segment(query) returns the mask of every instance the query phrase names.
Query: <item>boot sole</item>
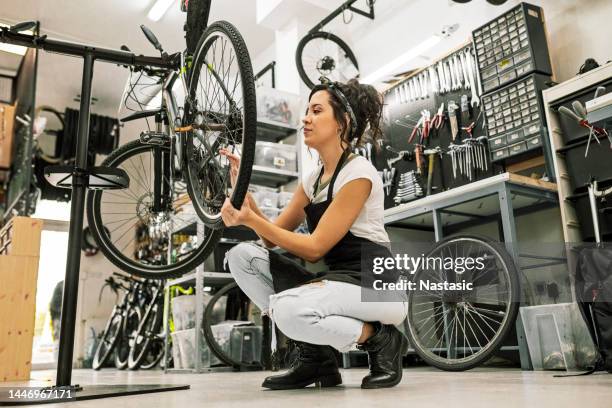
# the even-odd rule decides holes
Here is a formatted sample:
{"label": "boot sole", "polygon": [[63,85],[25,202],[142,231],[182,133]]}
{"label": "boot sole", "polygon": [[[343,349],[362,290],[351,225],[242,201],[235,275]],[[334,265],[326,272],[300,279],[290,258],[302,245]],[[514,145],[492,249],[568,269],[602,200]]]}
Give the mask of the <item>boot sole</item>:
{"label": "boot sole", "polygon": [[400,357],[398,360],[398,371],[400,374],[397,379],[391,382],[385,383],[377,383],[363,384],[362,382],[361,389],[371,389],[388,388],[393,387],[400,383],[402,378],[403,372],[402,362],[403,356],[407,353],[408,347],[408,342],[406,338],[402,334],[402,339],[400,347]]}
{"label": "boot sole", "polygon": [[314,378],[300,383],[286,384],[267,384],[265,380],[261,387],[267,388],[273,390],[282,390],[299,389],[304,388],[314,383],[316,387],[326,388],[336,386],[342,384],[342,379],[340,373],[336,373],[338,374],[333,374]]}

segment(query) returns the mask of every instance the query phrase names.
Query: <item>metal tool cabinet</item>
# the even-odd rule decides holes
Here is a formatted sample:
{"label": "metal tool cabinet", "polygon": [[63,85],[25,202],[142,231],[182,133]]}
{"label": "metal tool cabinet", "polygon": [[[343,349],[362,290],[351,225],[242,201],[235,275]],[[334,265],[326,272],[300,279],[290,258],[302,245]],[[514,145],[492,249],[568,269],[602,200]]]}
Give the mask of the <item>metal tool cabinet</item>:
{"label": "metal tool cabinet", "polygon": [[[385,210],[385,226],[390,227],[434,231],[436,242],[453,233],[459,233],[464,227],[498,221],[500,238],[506,245],[516,264],[518,269],[520,265],[520,258],[543,259],[560,262],[560,260],[536,255],[524,254],[518,252],[515,217],[557,206],[558,202],[556,184],[537,180],[510,173],[505,173],[474,182],[470,184]],[[502,350],[519,350],[522,369],[530,369],[531,365],[520,314],[516,323],[518,346],[503,347]],[[544,263],[540,265],[530,265],[529,269],[550,264]]]}

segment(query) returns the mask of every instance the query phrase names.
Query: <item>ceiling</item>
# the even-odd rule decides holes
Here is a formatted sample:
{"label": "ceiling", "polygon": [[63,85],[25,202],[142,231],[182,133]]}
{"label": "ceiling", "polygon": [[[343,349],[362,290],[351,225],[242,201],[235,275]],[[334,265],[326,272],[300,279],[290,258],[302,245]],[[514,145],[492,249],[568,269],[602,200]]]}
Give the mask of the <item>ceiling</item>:
{"label": "ceiling", "polygon": [[[161,43],[168,52],[175,52],[184,49],[183,27],[185,16],[176,3],[159,22],[152,22],[146,16],[155,0],[52,0],[1,0],[0,5],[0,22],[11,23],[28,20],[38,20],[41,24],[41,32],[52,38],[95,45],[101,47],[117,49],[124,44],[137,54],[156,55],[155,51],[142,34],[139,26],[144,23],[155,33]],[[82,75],[82,60],[61,55],[41,52],[39,62],[39,70],[37,86],[37,105],[51,105],[60,109],[66,106],[78,108],[78,103],[73,100],[80,91],[80,79]],[[259,54],[274,41],[274,31],[256,24],[256,2],[252,0],[213,0],[210,22],[222,19],[230,21],[237,27],[244,37],[251,56]],[[115,116],[128,73],[126,69],[106,63],[97,63],[94,68],[94,81],[92,95],[98,100],[92,109],[94,113]],[[20,57],[0,51],[0,71],[14,71],[18,68]]]}

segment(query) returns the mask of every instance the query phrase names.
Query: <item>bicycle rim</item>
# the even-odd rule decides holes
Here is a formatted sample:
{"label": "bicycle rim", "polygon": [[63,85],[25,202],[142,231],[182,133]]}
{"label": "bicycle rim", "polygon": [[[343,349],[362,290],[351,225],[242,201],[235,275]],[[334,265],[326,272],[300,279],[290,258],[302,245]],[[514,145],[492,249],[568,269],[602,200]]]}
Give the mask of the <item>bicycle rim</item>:
{"label": "bicycle rim", "polygon": [[355,56],[349,46],[342,40],[334,34],[326,32],[319,31],[306,35],[299,43],[296,52],[296,63],[300,77],[309,88],[313,88],[315,84],[319,84],[319,79],[322,75],[333,81],[344,82],[359,76],[359,67]]}
{"label": "bicycle rim", "polygon": [[122,313],[113,313],[97,346],[92,365],[93,370],[99,370],[107,361],[114,349],[121,329],[123,318]]}
{"label": "bicycle rim", "polygon": [[122,370],[128,367],[128,358],[131,344],[136,334],[142,314],[139,307],[130,307],[126,314],[126,316],[123,320],[121,332],[116,344],[115,351],[115,368]]}
{"label": "bicycle rim", "polygon": [[128,369],[133,370],[139,368],[145,358],[161,327],[163,316],[163,302],[156,302],[153,306],[148,316],[144,316],[146,320],[142,322],[133,340],[128,359]]}
{"label": "bicycle rim", "polygon": [[[453,259],[470,257],[476,259],[481,258],[483,267],[445,269],[437,265],[418,270],[414,276],[415,290],[409,290],[408,337],[417,354],[429,364],[441,369],[451,371],[461,371],[475,367],[484,362],[496,352],[515,321],[518,309],[519,285],[517,273],[512,259],[501,245],[475,236],[463,236],[442,240],[424,259],[432,258]],[[447,282],[473,285],[473,289],[457,291],[422,287],[420,282],[440,283]]]}
{"label": "bicycle rim", "polygon": [[[125,271],[142,277],[158,279],[174,277],[194,269],[211,253],[221,233],[201,224],[197,215],[191,208],[189,196],[183,183],[178,180],[173,181],[172,197],[160,211],[153,211],[154,155],[154,148],[168,153],[169,149],[142,144],[137,140],[120,147],[109,156],[101,165],[124,169],[130,178],[130,187],[122,190],[94,190],[89,192],[87,209],[89,226],[101,250],[112,263]],[[168,253],[169,235],[172,230],[173,263],[168,264]]]}
{"label": "bicycle rim", "polygon": [[[256,101],[253,74],[249,55],[244,41],[238,32],[230,23],[219,21],[209,26],[202,36],[195,54],[193,66],[190,76],[189,94],[187,104],[190,108],[187,115],[188,123],[199,128],[186,134],[185,141],[187,180],[188,189],[197,212],[205,223],[214,228],[221,228],[223,224],[220,215],[220,210],[226,198],[230,197],[233,207],[241,208],[249,184],[253,163],[256,133]],[[230,184],[229,164],[226,158],[218,154],[221,147],[241,156],[241,163],[235,187],[231,191]]]}

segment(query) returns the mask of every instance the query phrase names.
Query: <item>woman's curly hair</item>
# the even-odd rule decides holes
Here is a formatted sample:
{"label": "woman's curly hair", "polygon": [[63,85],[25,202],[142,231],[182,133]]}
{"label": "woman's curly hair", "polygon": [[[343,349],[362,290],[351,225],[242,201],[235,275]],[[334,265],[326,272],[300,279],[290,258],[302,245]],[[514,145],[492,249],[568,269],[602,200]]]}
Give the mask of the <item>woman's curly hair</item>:
{"label": "woman's curly hair", "polygon": [[[381,121],[383,106],[383,97],[373,86],[365,84],[360,84],[357,79],[352,79],[345,83],[335,82],[333,85],[343,93],[353,111],[356,120],[355,129],[349,129],[346,117],[347,112],[340,98],[331,90],[327,89],[331,106],[332,106],[335,118],[339,125],[341,130],[341,140],[345,142],[350,146],[358,146],[364,143],[364,136],[367,129],[369,134],[369,141],[374,142],[383,136],[381,128]],[[324,89],[318,86],[312,89],[309,99],[316,91]]]}

